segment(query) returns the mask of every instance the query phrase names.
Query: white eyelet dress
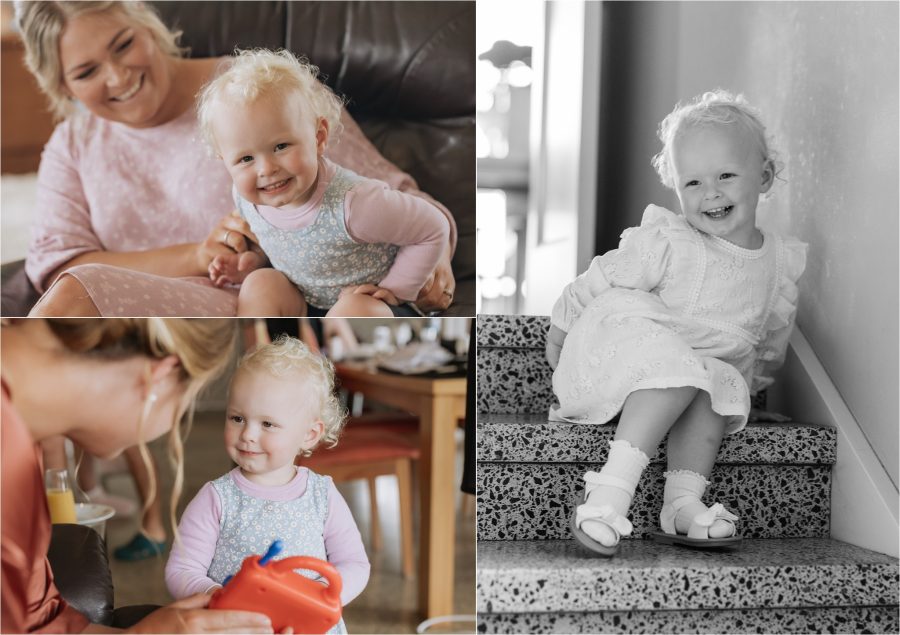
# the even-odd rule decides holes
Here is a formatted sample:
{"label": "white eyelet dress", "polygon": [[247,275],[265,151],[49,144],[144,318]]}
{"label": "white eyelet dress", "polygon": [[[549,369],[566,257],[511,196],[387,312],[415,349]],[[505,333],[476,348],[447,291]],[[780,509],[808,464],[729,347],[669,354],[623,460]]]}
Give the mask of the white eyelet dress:
{"label": "white eyelet dress", "polygon": [[798,293],[796,283],[805,268],[807,244],[763,231],[763,247],[752,251],[694,229],[683,217],[653,204],[646,209],[640,227],[625,230],[619,248],[594,259],[589,269],[568,286],[553,308],[552,323],[568,333],[552,381],[560,405],[550,413],[556,418],[574,422],[603,424],[619,413],[629,393],[642,389],[694,386],[710,394],[713,411],[725,417],[727,435],[744,428],[750,408],[750,395],[772,383],[770,372],[781,364],[794,321]]}

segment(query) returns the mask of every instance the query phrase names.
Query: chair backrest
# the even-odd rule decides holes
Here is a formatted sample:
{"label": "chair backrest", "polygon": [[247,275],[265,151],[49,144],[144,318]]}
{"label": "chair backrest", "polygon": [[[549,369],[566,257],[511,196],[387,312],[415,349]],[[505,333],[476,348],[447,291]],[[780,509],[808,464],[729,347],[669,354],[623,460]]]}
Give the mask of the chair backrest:
{"label": "chair backrest", "polygon": [[110,625],[113,618],[114,594],[105,541],[98,533],[91,528],[75,524],[53,524],[48,556],[55,583],[64,600],[94,623]]}

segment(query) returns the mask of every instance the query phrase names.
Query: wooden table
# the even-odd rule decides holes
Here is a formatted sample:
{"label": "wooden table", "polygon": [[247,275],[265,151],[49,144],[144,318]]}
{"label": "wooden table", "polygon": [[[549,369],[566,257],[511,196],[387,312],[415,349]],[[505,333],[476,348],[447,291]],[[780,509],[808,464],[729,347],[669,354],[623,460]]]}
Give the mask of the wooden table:
{"label": "wooden table", "polygon": [[336,368],[341,388],[363,394],[371,399],[418,415],[420,420],[420,501],[421,519],[419,559],[419,608],[425,618],[451,614],[453,610],[455,532],[455,494],[459,486],[455,479],[456,433],[457,420],[465,416],[466,377],[436,379],[406,376],[376,371],[372,365],[355,363],[338,363]]}

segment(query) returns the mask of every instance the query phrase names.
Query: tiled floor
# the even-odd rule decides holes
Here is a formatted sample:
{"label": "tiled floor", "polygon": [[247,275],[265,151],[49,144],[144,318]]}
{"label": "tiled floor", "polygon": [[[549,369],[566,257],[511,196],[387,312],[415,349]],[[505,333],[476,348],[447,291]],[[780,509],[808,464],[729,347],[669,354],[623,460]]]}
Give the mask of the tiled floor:
{"label": "tiled floor", "polygon": [[[372,573],[366,590],[345,608],[344,617],[350,633],[414,633],[420,618],[416,609],[417,580],[404,580],[400,567],[396,486],[391,476],[378,479],[379,510],[382,524],[384,546],[380,552],[372,554],[369,542],[370,524],[367,490],[364,481],[339,485],[356,519],[370,555]],[[185,488],[179,504],[179,513],[204,483],[228,471],[232,467],[222,445],[222,413],[199,413],[185,448]],[[116,606],[147,603],[166,604],[172,600],[164,584],[165,557],[134,563],[111,561]],[[475,513],[469,516],[457,513],[456,572],[454,614],[475,614]],[[113,519],[107,525],[107,539],[110,550],[130,539],[136,529],[136,520]],[[165,508],[173,475],[165,455],[165,440],[158,440],[151,447],[161,467]],[[128,472],[104,477],[108,488],[117,493],[134,492]],[[472,632],[475,622],[459,622],[433,628],[428,632]]]}

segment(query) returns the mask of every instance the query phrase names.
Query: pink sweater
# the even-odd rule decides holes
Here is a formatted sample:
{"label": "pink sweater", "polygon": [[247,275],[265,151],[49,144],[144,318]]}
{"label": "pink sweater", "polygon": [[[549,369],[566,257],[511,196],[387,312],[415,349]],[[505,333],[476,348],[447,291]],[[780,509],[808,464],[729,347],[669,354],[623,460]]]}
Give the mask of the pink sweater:
{"label": "pink sweater", "polygon": [[[206,575],[213,560],[219,534],[221,514],[221,502],[211,482],[207,482],[185,509],[178,526],[180,541],[173,545],[165,570],[166,584],[173,597],[179,599],[200,592],[206,592],[218,585]],[[346,605],[364,590],[369,577],[370,566],[359,531],[346,502],[332,483],[329,490],[328,511],[324,532],[327,560],[339,570],[343,583],[341,595],[342,603]],[[307,469],[298,469],[296,477],[284,486],[266,487],[253,483],[243,476],[239,468],[234,468],[230,473],[237,487],[247,494],[259,498],[276,501],[290,500],[302,496],[306,492],[308,473]]]}

